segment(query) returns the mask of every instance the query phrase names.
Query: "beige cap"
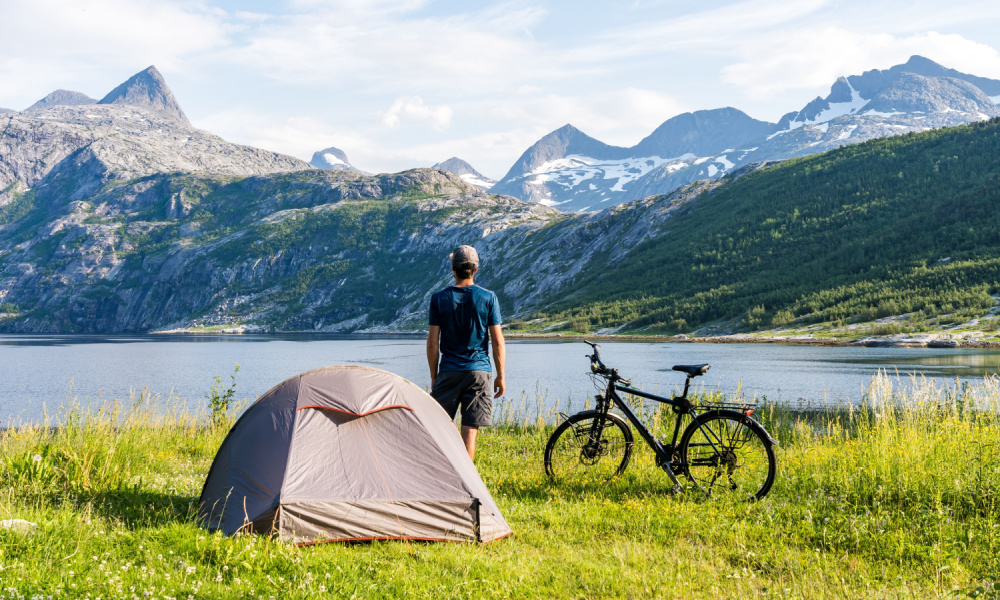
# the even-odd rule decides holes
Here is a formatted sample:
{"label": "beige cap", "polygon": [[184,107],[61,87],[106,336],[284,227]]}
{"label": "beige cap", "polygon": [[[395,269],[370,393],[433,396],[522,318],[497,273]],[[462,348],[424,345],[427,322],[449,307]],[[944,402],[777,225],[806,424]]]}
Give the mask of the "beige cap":
{"label": "beige cap", "polygon": [[455,249],[451,255],[452,262],[452,266],[456,268],[464,264],[470,263],[478,267],[479,263],[479,257],[475,248],[468,245],[462,245]]}

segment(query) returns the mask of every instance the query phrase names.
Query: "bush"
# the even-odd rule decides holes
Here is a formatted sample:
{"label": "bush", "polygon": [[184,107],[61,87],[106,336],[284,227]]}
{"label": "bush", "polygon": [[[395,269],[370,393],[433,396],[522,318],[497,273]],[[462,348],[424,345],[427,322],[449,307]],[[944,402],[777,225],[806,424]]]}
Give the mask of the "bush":
{"label": "bush", "polygon": [[237,362],[233,375],[231,375],[231,384],[225,388],[221,388],[221,376],[217,375],[214,378],[214,382],[206,396],[210,403],[211,409],[211,417],[213,425],[219,427],[227,427],[231,422],[230,411],[233,405],[236,382],[236,374],[240,371],[240,366]]}
{"label": "bush", "polygon": [[780,327],[789,325],[794,321],[795,317],[791,311],[787,310],[780,310],[771,318],[771,327]]}
{"label": "bush", "polygon": [[758,305],[748,310],[742,321],[744,327],[748,329],[758,329],[763,325],[766,312],[764,305]]}

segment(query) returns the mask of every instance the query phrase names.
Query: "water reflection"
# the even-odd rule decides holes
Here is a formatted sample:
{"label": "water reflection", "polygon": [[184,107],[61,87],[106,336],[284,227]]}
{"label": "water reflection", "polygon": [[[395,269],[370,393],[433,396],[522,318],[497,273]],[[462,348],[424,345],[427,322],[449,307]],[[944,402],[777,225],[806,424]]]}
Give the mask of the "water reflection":
{"label": "water reflection", "polygon": [[908,373],[916,372],[928,376],[934,375],[945,376],[958,374],[964,377],[994,375],[1000,373],[1000,352],[987,350],[954,350],[946,352],[934,349],[932,354],[923,354],[915,355],[895,354],[889,357],[837,358],[831,362],[847,364],[869,365],[887,370],[891,372]]}

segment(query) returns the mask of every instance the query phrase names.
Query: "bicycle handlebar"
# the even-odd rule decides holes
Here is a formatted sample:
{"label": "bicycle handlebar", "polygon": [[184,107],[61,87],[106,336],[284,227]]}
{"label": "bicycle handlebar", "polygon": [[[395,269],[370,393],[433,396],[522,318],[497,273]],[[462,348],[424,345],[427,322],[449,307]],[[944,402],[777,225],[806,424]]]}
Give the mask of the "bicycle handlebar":
{"label": "bicycle handlebar", "polygon": [[627,386],[631,385],[630,381],[619,376],[616,369],[608,368],[601,360],[599,352],[600,348],[599,344],[594,343],[587,340],[582,340],[592,347],[594,351],[592,355],[584,355],[590,359],[592,364],[592,371],[596,374],[610,378]]}

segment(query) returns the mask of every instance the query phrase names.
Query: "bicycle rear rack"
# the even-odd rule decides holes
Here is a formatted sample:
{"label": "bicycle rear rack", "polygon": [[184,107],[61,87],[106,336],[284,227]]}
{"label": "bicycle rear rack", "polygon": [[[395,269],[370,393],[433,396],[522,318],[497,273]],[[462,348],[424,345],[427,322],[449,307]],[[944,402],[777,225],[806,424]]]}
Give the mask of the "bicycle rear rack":
{"label": "bicycle rear rack", "polygon": [[748,416],[752,415],[758,407],[756,404],[750,403],[735,403],[713,402],[701,404],[696,405],[697,408],[703,410],[730,410],[742,413]]}

